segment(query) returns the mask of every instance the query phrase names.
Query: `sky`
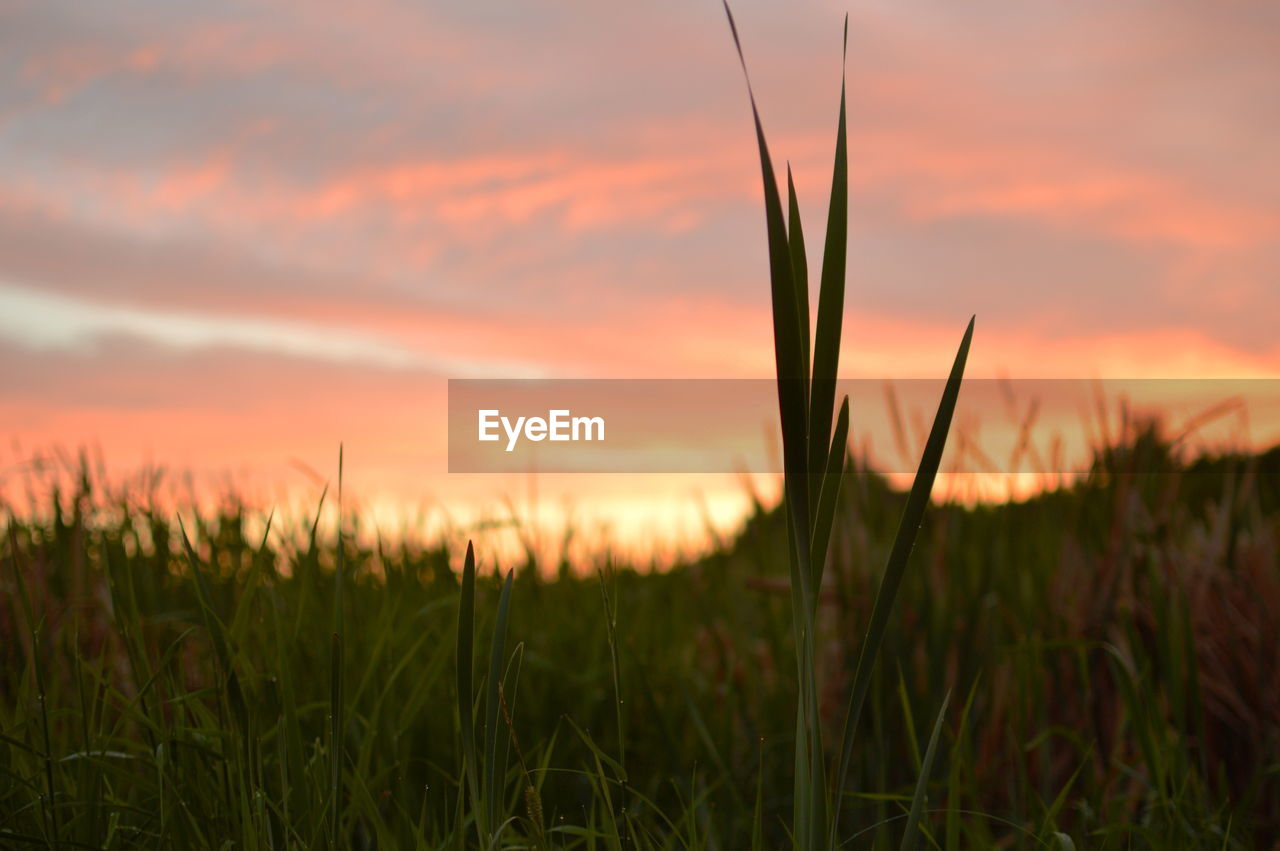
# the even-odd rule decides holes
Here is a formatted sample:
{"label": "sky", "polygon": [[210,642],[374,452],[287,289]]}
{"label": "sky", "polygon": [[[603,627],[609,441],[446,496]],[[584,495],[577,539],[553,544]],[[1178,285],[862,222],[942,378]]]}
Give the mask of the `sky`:
{"label": "sky", "polygon": [[[344,445],[348,488],[389,517],[411,505],[466,512],[535,491],[668,531],[692,498],[726,524],[744,508],[747,493],[736,477],[554,477],[545,482],[446,473],[446,379],[461,378],[768,378],[773,360],[762,200],[747,95],[722,7],[716,2],[240,2],[0,2],[0,487],[13,484],[42,450],[91,446],[118,472],[156,464],[265,494],[317,494]],[[1280,375],[1280,159],[1280,89],[1275,79],[1280,7],[1259,3],[950,2],[741,3],[733,6],[774,159],[791,162],[810,234],[823,231],[840,84],[842,19],[847,12],[851,224],[843,374],[860,378],[944,375],[969,315],[978,315],[970,375],[1026,377],[1272,377]]]}

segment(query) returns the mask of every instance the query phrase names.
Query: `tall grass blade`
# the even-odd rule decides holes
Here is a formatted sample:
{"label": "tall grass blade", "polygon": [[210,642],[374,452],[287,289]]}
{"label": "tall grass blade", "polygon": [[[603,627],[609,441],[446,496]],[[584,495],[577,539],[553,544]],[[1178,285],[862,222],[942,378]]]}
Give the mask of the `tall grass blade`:
{"label": "tall grass blade", "polygon": [[344,448],[340,443],[338,466],[338,506],[337,529],[337,547],[335,567],[334,632],[342,634],[344,626],[344,610],[343,606],[344,584],[344,568],[343,503],[343,464]]}
{"label": "tall grass blade", "polygon": [[[810,330],[810,311],[808,287],[808,268],[805,244],[797,196],[791,167],[788,162],[787,167],[788,209],[788,241],[796,301],[796,309],[801,339],[802,371],[805,376],[811,375],[810,353],[811,349]],[[819,470],[821,465],[811,465],[812,470]],[[816,491],[811,498],[816,500]]]}
{"label": "tall grass blade", "polygon": [[936,751],[937,744],[950,698],[949,691],[944,699],[938,714],[924,755],[907,820],[904,836],[900,847],[902,851],[914,851],[918,841],[928,782]]}
{"label": "tall grass blade", "polygon": [[330,847],[336,849],[342,847],[339,839],[340,827],[340,819],[341,747],[342,671],[342,638],[337,632],[333,632],[331,638],[330,657],[331,655],[329,706],[330,774],[330,785],[328,790],[329,838]]}
{"label": "tall grass blade", "polygon": [[747,85],[759,152],[764,193],[770,271],[776,366],[783,442],[784,468],[788,482],[798,485],[786,487],[788,509],[795,519],[798,536],[795,550],[802,563],[807,565],[808,555],[809,519],[806,477],[807,469],[806,399],[807,377],[804,368],[807,357],[803,341],[808,332],[802,332],[791,252],[776,178],[747,69],[739,37],[731,11],[726,1],[724,6]]}
{"label": "tall grass blade", "polygon": [[[791,567],[793,612],[799,682],[795,767],[794,812],[796,841],[803,848],[813,847],[825,837],[825,783],[821,735],[818,723],[814,663],[814,593],[810,560],[812,527],[809,471],[808,400],[809,365],[807,295],[797,292],[806,282],[797,279],[797,255],[803,255],[803,243],[793,185],[788,185],[794,232],[789,240],[776,179],[735,22],[726,0],[724,6],[748,89],[761,166],[770,270],[775,356],[784,463],[784,496]],[[802,298],[806,313],[801,315]]]}
{"label": "tall grass blade", "polygon": [[[818,592],[844,460],[848,423],[847,400],[843,408],[837,448],[831,445],[832,412],[843,306],[844,274],[847,233],[847,169],[845,164],[843,80],[838,142],[819,305],[819,329],[822,358],[820,370],[811,353],[807,259],[793,174],[787,167],[788,218],[785,222],[776,180],[734,18],[726,2],[724,6],[747,84],[761,163],[770,267],[776,367],[784,462],[784,496],[791,567],[793,626],[797,654],[798,688],[793,814],[795,843],[802,848],[818,848],[832,838],[828,817],[826,763],[819,718],[815,635]],[[821,398],[811,397],[811,376],[821,374],[827,378]]]}
{"label": "tall grass blade", "polygon": [[812,584],[816,592],[821,589],[825,563],[847,455],[847,445],[849,425],[849,401],[847,395],[842,402],[829,452],[825,462],[825,470],[821,480],[821,488],[815,512],[811,560],[813,575]]}
{"label": "tall grass blade", "polygon": [[[831,412],[834,406],[844,307],[848,225],[848,178],[845,82],[843,72],[836,144],[820,283],[819,299],[814,337],[812,384],[810,391],[810,469],[821,469],[824,454],[831,445]],[[848,18],[846,14],[844,29],[844,51],[847,55]]]}
{"label": "tall grass blade", "polygon": [[330,843],[332,848],[339,848],[342,767],[344,718],[343,635],[344,548],[343,531],[343,447],[340,443],[338,470],[338,505],[333,630],[331,642],[330,699]]}
{"label": "tall grass blade", "polygon": [[948,777],[948,796],[945,823],[945,840],[944,847],[949,851],[960,848],[960,826],[962,785],[961,770],[967,760],[969,720],[981,675],[974,678],[960,716],[953,740]]}
{"label": "tall grass blade", "polygon": [[[852,755],[854,737],[871,679],[871,674],[882,643],[890,614],[934,484],[957,400],[971,342],[975,321],[972,317],[968,324],[942,395],[936,415],[898,528],[875,600],[869,624],[861,646],[846,714],[834,797],[838,803],[842,798]],[[832,819],[833,832],[838,829],[839,811],[837,806],[836,817]]]}
{"label": "tall grass blade", "polygon": [[457,697],[465,782],[469,795],[481,845],[486,845],[488,836],[478,788],[480,778],[474,731],[473,700],[473,658],[475,590],[475,561],[473,545],[469,540],[464,562],[459,603],[458,630],[456,646],[457,674]]}
{"label": "tall grass blade", "polygon": [[508,571],[500,594],[497,618],[494,629],[486,687],[485,713],[483,794],[487,823],[492,826],[500,824],[499,811],[502,802],[506,769],[505,759],[499,761],[498,744],[500,701],[500,688],[503,676],[509,606],[513,580],[513,571]]}
{"label": "tall grass blade", "polygon": [[[618,760],[623,767],[624,773],[621,779],[625,780],[626,752],[626,729],[623,708],[620,656],[618,652],[617,629],[617,603],[611,599],[606,580],[605,571],[600,569],[598,575],[606,626],[606,634],[610,655],[610,663],[614,694],[614,710],[618,739]],[[609,573],[612,575],[612,565]]]}

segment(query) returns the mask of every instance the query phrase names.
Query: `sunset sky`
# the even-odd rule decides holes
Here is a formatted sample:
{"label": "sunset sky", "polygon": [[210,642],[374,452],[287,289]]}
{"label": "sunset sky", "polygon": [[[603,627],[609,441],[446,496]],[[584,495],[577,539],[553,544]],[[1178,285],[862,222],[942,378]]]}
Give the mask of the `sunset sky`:
{"label": "sunset sky", "polygon": [[[0,2],[0,474],[12,484],[24,459],[46,447],[95,445],[119,472],[148,462],[279,491],[319,488],[301,467],[332,478],[341,441],[353,492],[380,506],[446,505],[459,514],[529,483],[444,472],[447,377],[769,377],[773,367],[760,180],[745,88],[719,2],[456,2]],[[1280,132],[1280,7],[1273,4],[920,2],[738,3],[733,6],[774,157],[792,161],[810,234],[823,229],[840,81],[842,17],[847,11],[851,220],[844,373],[872,378],[944,374],[970,314],[978,315],[970,375],[1027,377],[1280,376],[1280,161],[1274,151]],[[733,479],[590,477],[545,482],[610,511],[635,513],[700,493],[720,518],[741,510],[742,489]]]}

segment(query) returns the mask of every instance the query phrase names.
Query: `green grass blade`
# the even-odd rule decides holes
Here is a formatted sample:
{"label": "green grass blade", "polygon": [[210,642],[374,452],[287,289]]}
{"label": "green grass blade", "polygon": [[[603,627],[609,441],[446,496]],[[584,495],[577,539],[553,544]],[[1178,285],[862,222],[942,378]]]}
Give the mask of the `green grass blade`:
{"label": "green grass blade", "polygon": [[945,841],[944,848],[950,851],[960,848],[960,826],[962,783],[961,770],[965,765],[968,750],[966,737],[969,729],[969,720],[981,675],[975,677],[970,687],[967,699],[960,714],[959,722],[954,735],[948,775],[948,796],[945,820]]}
{"label": "green grass blade", "polygon": [[[824,464],[810,465],[809,406],[810,352],[807,265],[794,182],[788,169],[788,209],[790,216],[790,237],[784,217],[775,176],[734,19],[726,1],[725,9],[747,83],[760,157],[769,252],[778,398],[783,441],[784,487],[792,581],[793,628],[796,644],[798,674],[797,735],[795,746],[794,829],[797,843],[806,849],[822,846],[828,835],[825,762],[818,712],[815,655],[816,590],[812,583],[813,506],[819,499],[821,484],[810,472],[826,469]],[[824,461],[830,448],[824,443],[820,454]],[[824,416],[830,421],[830,402]]]}
{"label": "green grass blade", "polygon": [[[845,718],[835,796],[836,801],[841,800],[852,755],[853,739],[871,680],[871,674],[882,643],[890,614],[934,484],[957,400],[974,328],[974,318],[970,319],[948,379],[898,528],[875,600],[870,621],[860,651]],[[837,817],[832,820],[833,830],[838,827],[838,809]]]}
{"label": "green grass blade", "polygon": [[815,599],[820,592],[839,493],[843,479],[844,464],[846,459],[849,424],[849,401],[847,395],[843,400],[825,466],[821,489],[814,517],[814,532],[811,545],[812,585],[815,590]]}
{"label": "green grass blade", "polygon": [[508,571],[500,594],[497,618],[494,629],[486,686],[485,713],[483,795],[487,824],[495,826],[501,823],[499,810],[504,798],[503,791],[506,769],[505,760],[499,766],[498,749],[499,717],[500,710],[499,687],[503,677],[505,650],[510,598],[513,581],[513,571]]}
{"label": "green grass blade", "polygon": [[343,448],[340,443],[338,470],[338,506],[333,625],[331,644],[330,721],[330,841],[332,849],[342,847],[340,840],[342,769],[343,765],[344,696],[343,607],[344,573],[343,504]]}
{"label": "green grass blade", "polygon": [[807,468],[807,376],[804,370],[806,357],[797,306],[796,284],[782,206],[774,170],[748,75],[744,56],[733,16],[726,2],[725,7],[733,37],[747,82],[761,164],[770,268],[775,354],[783,444],[784,468],[788,482],[787,491],[788,510],[794,515],[799,536],[796,551],[802,563],[808,562],[809,515],[806,478]]}
{"label": "green grass blade", "polygon": [[[796,308],[801,340],[802,368],[804,376],[810,375],[810,316],[807,257],[797,196],[791,167],[788,162],[787,167],[788,207],[788,241],[792,271],[793,284],[796,298]],[[819,470],[821,465],[811,465],[811,470]],[[811,497],[816,500],[816,492]]]}
{"label": "green grass blade", "polygon": [[315,550],[318,532],[318,527],[322,516],[323,506],[326,498],[329,485],[326,482],[322,489],[315,516],[311,525],[308,538],[310,549]]}
{"label": "green grass blade", "polygon": [[480,808],[478,762],[475,743],[473,707],[473,662],[475,583],[475,561],[473,545],[469,540],[464,564],[459,602],[458,631],[456,646],[457,674],[457,697],[465,780],[469,791],[474,815],[482,847],[485,843],[487,832],[483,823],[484,815]]}
{"label": "green grass blade", "polygon": [[[811,469],[820,469],[823,456],[828,450],[831,433],[831,414],[834,404],[844,308],[848,225],[848,177],[845,86],[843,72],[836,144],[822,266],[820,276],[819,299],[814,339],[812,383],[810,390],[810,449]],[[845,50],[847,54],[848,19],[846,15],[844,35]]]}
{"label": "green grass blade", "polygon": [[343,651],[341,634],[334,632],[331,637],[330,660],[329,728],[330,750],[330,784],[328,792],[329,804],[329,837],[330,847],[335,849],[343,847],[340,841],[340,795],[342,764],[341,756],[342,666]]}
{"label": "green grass blade", "polygon": [[908,816],[904,835],[900,848],[904,851],[913,851],[917,844],[920,832],[920,826],[929,777],[936,752],[936,748],[951,694],[948,692],[938,713],[924,756]]}
{"label": "green grass blade", "polygon": [[618,651],[617,631],[617,605],[610,596],[604,570],[600,569],[598,576],[606,627],[606,636],[610,654],[610,663],[614,694],[614,711],[618,740],[618,759],[624,770],[623,778],[625,781],[626,751],[626,729],[623,708],[620,659]]}
{"label": "green grass blade", "polygon": [[339,634],[343,633],[344,621],[343,597],[344,593],[344,566],[343,509],[343,447],[340,443],[338,467],[338,507],[337,530],[337,547],[335,569],[334,631]]}
{"label": "green grass blade", "polygon": [[[304,765],[302,732],[297,709],[298,701],[293,678],[293,666],[289,658],[282,658],[279,668],[280,675],[281,717],[282,722],[281,731],[284,742],[284,748],[281,760],[281,770],[286,780],[282,785],[288,787],[282,801],[286,811],[292,806],[296,811],[302,804]],[[283,638],[287,635],[279,613],[280,603],[277,589],[273,589],[269,599],[275,634]],[[289,635],[289,639],[295,639],[297,635]]]}
{"label": "green grass blade", "polygon": [[899,662],[898,668],[897,693],[902,710],[904,727],[912,761],[917,772],[922,768],[922,756],[920,752],[917,732],[909,697],[906,690],[906,677]]}

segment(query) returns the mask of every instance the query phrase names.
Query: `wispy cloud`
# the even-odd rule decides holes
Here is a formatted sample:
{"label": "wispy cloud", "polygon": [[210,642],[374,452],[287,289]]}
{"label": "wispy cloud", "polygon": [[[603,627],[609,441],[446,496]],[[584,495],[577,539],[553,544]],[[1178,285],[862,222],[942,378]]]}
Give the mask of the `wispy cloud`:
{"label": "wispy cloud", "polygon": [[181,312],[114,307],[0,284],[0,336],[35,351],[54,349],[91,355],[105,338],[127,337],[162,347],[181,350],[224,348],[291,356],[324,363],[351,363],[384,369],[424,371],[436,376],[474,376],[510,373],[513,377],[540,377],[540,370],[520,362],[501,363],[415,350],[347,329],[305,322],[244,317],[212,316]]}

